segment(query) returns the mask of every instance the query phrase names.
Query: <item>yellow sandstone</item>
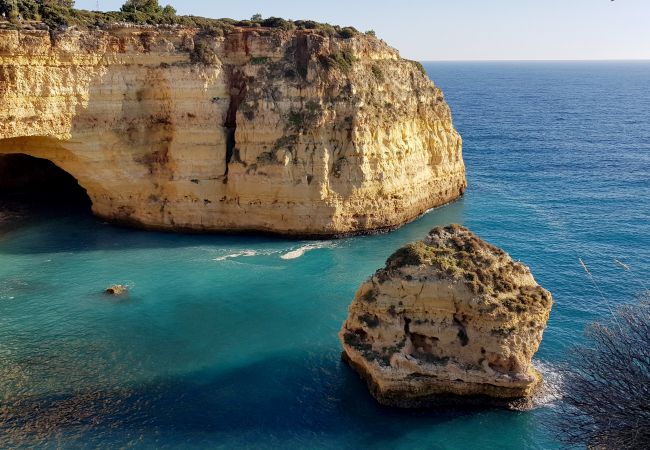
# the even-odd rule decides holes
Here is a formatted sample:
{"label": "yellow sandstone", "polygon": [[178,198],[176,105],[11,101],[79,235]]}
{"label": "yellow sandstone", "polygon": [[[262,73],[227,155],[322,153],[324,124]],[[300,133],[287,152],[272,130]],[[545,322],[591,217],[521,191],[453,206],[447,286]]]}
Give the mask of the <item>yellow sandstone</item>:
{"label": "yellow sandstone", "polygon": [[238,28],[224,34],[179,27],[115,26],[103,29],[56,32],[0,30],[0,154],[21,153],[47,159],[75,177],[91,198],[93,213],[105,219],[158,229],[210,231],[263,231],[294,235],[336,235],[394,228],[432,208],[459,198],[466,186],[460,136],[453,127],[450,111],[441,93],[415,63],[400,58],[398,52],[372,36],[360,35],[348,38],[322,36],[312,30],[286,31],[262,28]]}
{"label": "yellow sandstone", "polygon": [[387,260],[386,266],[361,285],[349,309],[349,315],[340,332],[344,359],[365,378],[373,396],[383,404],[404,407],[422,407],[453,403],[495,404],[508,406],[525,404],[541,380],[531,361],[540,344],[552,305],[551,294],[538,285],[527,267],[521,263],[513,261],[505,252],[481,240],[464,227],[452,225],[433,229],[425,239],[401,248]]}

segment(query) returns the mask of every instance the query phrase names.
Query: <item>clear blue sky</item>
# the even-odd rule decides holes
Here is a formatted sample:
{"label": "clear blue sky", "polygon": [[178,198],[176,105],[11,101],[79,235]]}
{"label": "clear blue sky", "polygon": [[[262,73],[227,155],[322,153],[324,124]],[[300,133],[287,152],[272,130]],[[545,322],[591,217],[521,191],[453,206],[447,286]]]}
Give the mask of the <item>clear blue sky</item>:
{"label": "clear blue sky", "polygon": [[[265,17],[276,16],[293,19],[310,19],[342,25],[351,25],[363,31],[374,28],[378,36],[401,51],[402,56],[420,60],[433,60],[628,59],[650,59],[650,0],[394,0],[390,1],[378,0],[231,0],[225,1],[161,0],[161,4],[172,4],[180,14],[190,14],[217,18],[226,17],[246,19],[259,12]],[[100,10],[117,10],[124,0],[99,0]],[[97,0],[76,0],[77,8],[96,10]]]}

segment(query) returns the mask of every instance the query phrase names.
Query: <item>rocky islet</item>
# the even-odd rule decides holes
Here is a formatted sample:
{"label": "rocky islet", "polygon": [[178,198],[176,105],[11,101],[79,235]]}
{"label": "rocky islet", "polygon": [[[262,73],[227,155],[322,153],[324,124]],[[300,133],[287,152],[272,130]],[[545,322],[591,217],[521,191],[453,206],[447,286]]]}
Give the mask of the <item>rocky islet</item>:
{"label": "rocky islet", "polygon": [[460,225],[434,228],[423,240],[406,245],[389,257],[385,266],[361,285],[349,309],[349,315],[340,332],[344,359],[366,380],[372,394],[382,404],[404,407],[424,407],[450,403],[519,405],[532,395],[542,378],[532,364],[532,357],[539,347],[552,305],[551,294],[538,285],[526,265],[512,260],[504,251],[485,242]]}

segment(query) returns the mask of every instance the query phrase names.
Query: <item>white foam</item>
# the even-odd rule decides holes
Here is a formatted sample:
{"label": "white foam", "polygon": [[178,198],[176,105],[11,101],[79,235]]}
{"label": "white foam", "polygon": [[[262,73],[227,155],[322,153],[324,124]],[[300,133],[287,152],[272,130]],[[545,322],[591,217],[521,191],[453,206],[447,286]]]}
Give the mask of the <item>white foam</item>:
{"label": "white foam", "polygon": [[228,259],[242,257],[250,257],[258,255],[258,252],[254,250],[244,250],[242,251],[241,251],[213,258],[214,261],[224,261]]}
{"label": "white foam", "polygon": [[317,242],[305,245],[304,245],[296,249],[290,251],[280,256],[281,259],[287,260],[294,259],[298,258],[302,256],[308,251],[324,248],[330,248],[334,246],[332,242]]}
{"label": "white foam", "polygon": [[550,364],[535,360],[534,365],[539,371],[543,377],[543,381],[540,387],[533,396],[533,403],[534,407],[549,406],[553,404],[562,398],[563,381],[561,373],[554,367]]}

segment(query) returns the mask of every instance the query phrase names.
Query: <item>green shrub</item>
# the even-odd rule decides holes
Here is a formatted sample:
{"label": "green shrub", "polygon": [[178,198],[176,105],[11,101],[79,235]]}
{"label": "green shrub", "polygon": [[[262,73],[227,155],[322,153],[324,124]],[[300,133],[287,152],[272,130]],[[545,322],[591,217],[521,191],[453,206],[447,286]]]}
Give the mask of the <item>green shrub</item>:
{"label": "green shrub", "polygon": [[175,9],[171,5],[161,6],[157,0],[127,0],[118,11],[103,12],[79,10],[74,9],[74,0],[0,0],[0,11],[14,23],[18,24],[19,18],[25,21],[40,21],[53,28],[72,25],[100,27],[118,22],[123,22],[154,25],[163,24],[189,26],[213,31],[222,35],[236,26],[243,27],[265,27],[284,30],[305,29],[312,29],[325,36],[348,38],[355,35],[359,32],[353,27],[341,27],[309,20],[303,20],[293,21],[275,17],[264,19],[260,14],[256,14],[249,20],[235,20],[227,18],[215,19],[193,16],[178,16]]}
{"label": "green shrub", "polygon": [[371,70],[373,75],[377,80],[378,81],[382,82],[384,80],[384,76],[382,71],[380,67],[376,65],[372,65]]}
{"label": "green shrub", "polygon": [[270,60],[269,59],[268,57],[257,57],[253,56],[250,60],[250,63],[254,65],[261,65],[266,63]]}
{"label": "green shrub", "polygon": [[262,26],[270,28],[277,28],[285,30],[291,30],[296,28],[293,22],[289,21],[285,19],[274,17],[269,18],[265,19],[260,22]]}
{"label": "green shrub", "polygon": [[426,72],[426,71],[421,63],[417,61],[411,61],[417,69],[417,70],[423,74],[423,75],[428,76]]}
{"label": "green shrub", "polygon": [[170,24],[175,23],[176,11],[172,6],[168,5],[164,7],[161,7],[157,0],[127,0],[121,8],[121,12],[126,13],[129,20],[131,22],[146,24]]}
{"label": "green shrub", "polygon": [[393,253],[386,261],[386,267],[389,269],[397,269],[406,266],[417,266],[426,263],[429,258],[430,249],[423,241],[415,241],[417,242],[410,243],[402,247]]}
{"label": "green shrub", "polygon": [[40,5],[33,0],[0,0],[0,13],[2,13],[13,22],[18,21],[19,16],[24,20],[35,20],[40,19],[39,12],[39,7]]}
{"label": "green shrub", "polygon": [[359,33],[354,27],[344,27],[338,32],[338,36],[345,39],[348,39],[353,37]]}
{"label": "green shrub", "polygon": [[349,73],[353,66],[353,63],[358,59],[348,50],[344,50],[329,55],[325,55],[318,57],[322,65],[329,70],[332,69],[337,69],[344,73]]}
{"label": "green shrub", "polygon": [[215,58],[214,52],[206,43],[202,42],[196,42],[190,56],[191,62],[197,63],[210,64],[214,62]]}
{"label": "green shrub", "polygon": [[287,118],[289,124],[289,128],[295,131],[298,131],[311,125],[319,119],[322,113],[321,105],[318,102],[310,101],[305,104],[303,108],[297,111],[291,110]]}
{"label": "green shrub", "polygon": [[123,5],[120,10],[123,12],[131,13],[138,12],[144,13],[150,15],[162,15],[162,7],[159,5],[158,0],[127,0]]}
{"label": "green shrub", "polygon": [[324,24],[319,24],[319,23],[312,20],[299,20],[294,22],[294,23],[298,29],[320,29],[318,28]]}
{"label": "green shrub", "polygon": [[283,135],[282,137],[277,140],[274,144],[273,149],[277,150],[281,148],[287,148],[291,149],[296,145],[298,138],[298,136],[294,135]]}
{"label": "green shrub", "polygon": [[306,121],[305,113],[302,111],[291,111],[288,116],[288,120],[290,127],[297,130],[302,128]]}

